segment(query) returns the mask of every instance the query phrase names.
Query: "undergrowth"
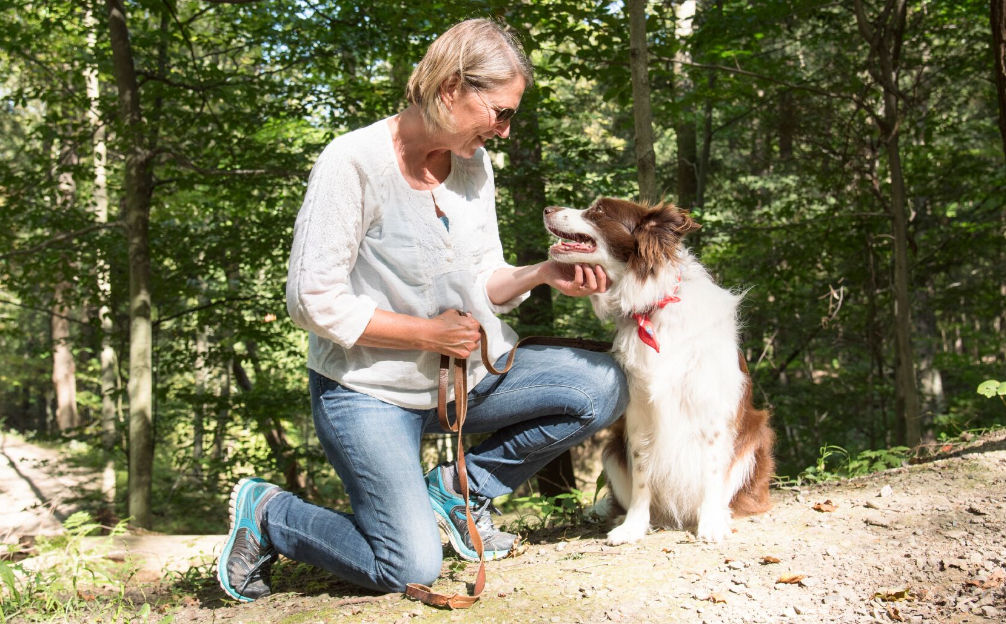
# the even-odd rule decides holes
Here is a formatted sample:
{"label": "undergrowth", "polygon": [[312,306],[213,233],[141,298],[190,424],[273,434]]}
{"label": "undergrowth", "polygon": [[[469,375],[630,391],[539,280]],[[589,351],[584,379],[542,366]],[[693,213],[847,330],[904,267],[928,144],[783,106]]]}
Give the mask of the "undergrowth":
{"label": "undergrowth", "polygon": [[[94,622],[151,621],[151,606],[145,603],[137,607],[127,593],[127,585],[137,570],[130,565],[115,562],[105,558],[113,537],[125,532],[125,520],[112,527],[103,527],[84,512],[76,512],[64,522],[65,534],[37,539],[31,560],[14,561],[24,556],[19,544],[7,545],[0,563],[0,622],[30,622],[85,621]],[[83,539],[104,529],[110,532],[100,541],[87,543]]]}

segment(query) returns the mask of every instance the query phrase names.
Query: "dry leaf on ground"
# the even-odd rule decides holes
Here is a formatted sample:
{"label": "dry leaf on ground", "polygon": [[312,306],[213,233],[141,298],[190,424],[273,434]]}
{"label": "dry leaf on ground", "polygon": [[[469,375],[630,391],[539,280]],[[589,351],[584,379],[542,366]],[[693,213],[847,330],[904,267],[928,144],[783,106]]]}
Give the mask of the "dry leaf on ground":
{"label": "dry leaf on ground", "polygon": [[898,607],[892,605],[887,608],[887,612],[889,617],[894,621],[905,621],[904,617],[902,616]]}
{"label": "dry leaf on ground", "polygon": [[777,579],[775,583],[782,584],[794,584],[798,583],[806,577],[802,574],[791,574],[784,574]]}
{"label": "dry leaf on ground", "polygon": [[984,590],[1000,588],[1006,580],[1006,573],[1004,573],[1002,569],[996,569],[986,580],[970,579],[965,582],[965,586],[972,586]]}
{"label": "dry leaf on ground", "polygon": [[881,600],[890,602],[895,601],[907,600],[911,599],[910,593],[910,589],[907,585],[903,587],[884,587],[878,588],[873,597]]}
{"label": "dry leaf on ground", "polygon": [[709,601],[715,603],[727,603],[726,597],[721,594],[717,593],[711,593],[708,598]]}
{"label": "dry leaf on ground", "polygon": [[828,513],[833,512],[839,507],[829,499],[822,503],[818,503],[812,506],[812,510],[813,509],[820,512],[824,512]]}
{"label": "dry leaf on ground", "polygon": [[771,556],[764,556],[761,561],[762,564],[776,564],[780,563],[781,559]]}

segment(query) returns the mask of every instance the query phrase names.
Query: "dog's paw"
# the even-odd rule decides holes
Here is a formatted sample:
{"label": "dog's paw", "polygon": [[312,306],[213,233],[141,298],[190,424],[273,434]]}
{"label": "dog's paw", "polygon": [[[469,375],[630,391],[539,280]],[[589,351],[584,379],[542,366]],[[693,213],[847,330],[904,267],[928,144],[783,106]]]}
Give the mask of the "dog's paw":
{"label": "dog's paw", "polygon": [[702,515],[699,520],[697,530],[697,538],[702,541],[720,543],[731,533],[729,516],[717,513],[713,514],[706,513]]}
{"label": "dog's paw", "polygon": [[646,535],[647,527],[632,526],[627,523],[624,523],[608,532],[606,543],[611,546],[615,546],[623,544],[634,543],[640,540]]}

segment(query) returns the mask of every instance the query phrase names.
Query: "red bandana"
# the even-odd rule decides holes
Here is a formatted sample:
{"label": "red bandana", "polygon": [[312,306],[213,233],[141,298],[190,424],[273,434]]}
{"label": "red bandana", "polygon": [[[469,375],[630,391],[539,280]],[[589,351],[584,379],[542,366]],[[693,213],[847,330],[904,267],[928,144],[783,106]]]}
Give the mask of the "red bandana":
{"label": "red bandana", "polygon": [[630,315],[636,320],[638,327],[637,333],[639,337],[644,343],[652,348],[658,353],[660,352],[659,344],[655,337],[655,332],[649,317],[650,313],[654,312],[655,310],[664,308],[667,304],[679,302],[680,298],[675,295],[680,285],[681,278],[679,274],[675,285],[670,294],[659,300],[642,312],[635,312]]}

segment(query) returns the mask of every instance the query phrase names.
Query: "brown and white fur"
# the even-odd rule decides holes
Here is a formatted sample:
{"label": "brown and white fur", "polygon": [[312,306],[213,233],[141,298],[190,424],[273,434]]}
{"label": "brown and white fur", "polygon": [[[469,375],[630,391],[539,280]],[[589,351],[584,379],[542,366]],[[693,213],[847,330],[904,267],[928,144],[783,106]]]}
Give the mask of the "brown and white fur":
{"label": "brown and white fur", "polygon": [[[590,296],[596,315],[616,320],[613,352],[628,377],[630,400],[625,415],[612,429],[613,434],[604,451],[603,462],[611,495],[594,507],[596,512],[611,518],[624,508],[626,520],[607,534],[609,545],[636,542],[654,525],[694,529],[699,539],[720,542],[729,534],[732,517],[765,512],[771,507],[768,488],[775,465],[771,454],[775,436],[768,425],[769,414],[752,406],[750,377],[738,349],[737,307],[742,297],[716,285],[705,268],[682,244],[683,236],[699,227],[688,214],[667,203],[651,207],[624,200],[600,197],[589,209],[547,208],[544,215],[546,228],[562,239],[550,249],[550,257],[559,262],[601,265],[612,282],[606,293]],[[676,294],[681,300],[652,310],[649,315],[660,352],[640,340],[632,313],[643,311],[668,294]]]}

